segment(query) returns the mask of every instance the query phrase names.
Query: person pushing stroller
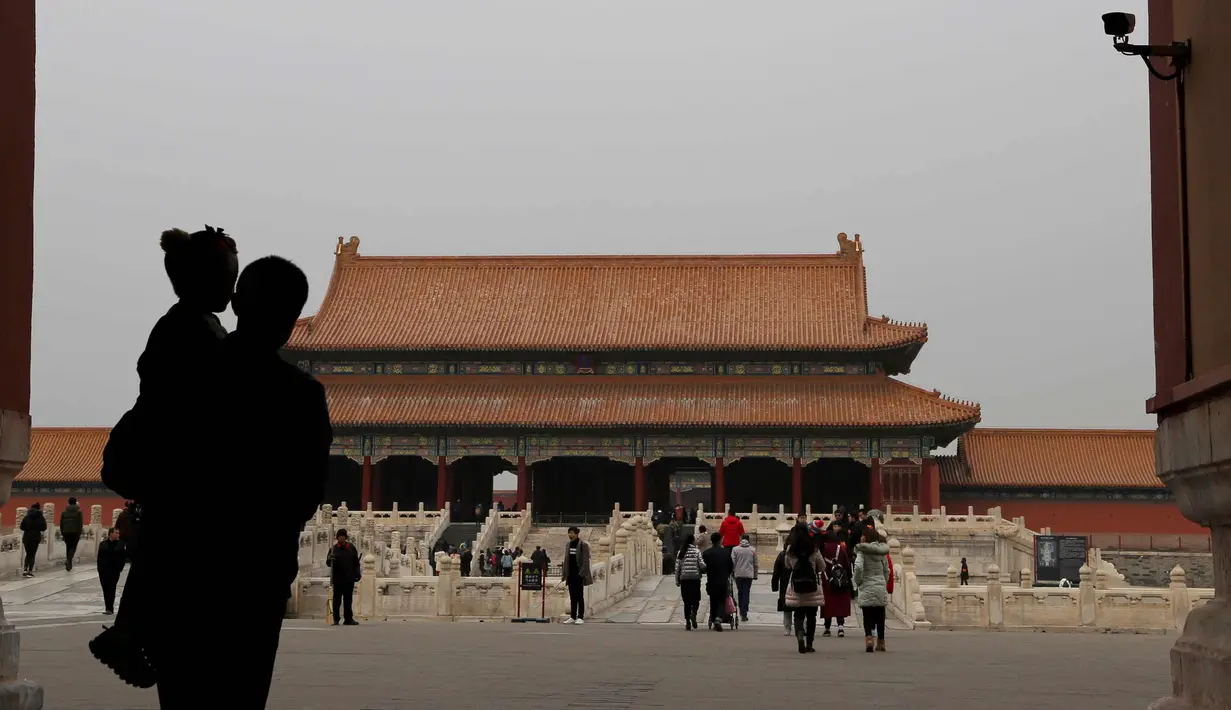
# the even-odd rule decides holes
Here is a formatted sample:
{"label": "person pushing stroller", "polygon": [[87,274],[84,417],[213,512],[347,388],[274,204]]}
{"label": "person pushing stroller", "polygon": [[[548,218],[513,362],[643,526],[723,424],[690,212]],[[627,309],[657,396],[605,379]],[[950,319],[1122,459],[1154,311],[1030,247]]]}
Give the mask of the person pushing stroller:
{"label": "person pushing stroller", "polygon": [[721,546],[722,535],[714,532],[711,536],[711,547],[702,553],[706,579],[706,589],[710,602],[708,627],[715,631],[722,631],[723,619],[726,615],[728,601],[731,597],[734,573],[734,567],[729,550]]}

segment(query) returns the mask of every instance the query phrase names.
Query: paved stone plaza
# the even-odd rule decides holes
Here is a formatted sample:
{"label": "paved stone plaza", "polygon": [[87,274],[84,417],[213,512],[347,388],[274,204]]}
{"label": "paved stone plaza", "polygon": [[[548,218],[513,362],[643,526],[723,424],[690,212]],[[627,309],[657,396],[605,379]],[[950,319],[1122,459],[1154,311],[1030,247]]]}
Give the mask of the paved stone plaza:
{"label": "paved stone plaza", "polygon": [[[287,620],[269,708],[324,709],[397,708],[566,708],[717,707],[799,708],[799,697],[814,697],[821,703],[836,694],[883,708],[995,707],[999,710],[1075,707],[1140,710],[1169,691],[1167,654],[1175,636],[1074,633],[962,633],[890,631],[888,654],[865,655],[858,633],[844,639],[818,639],[818,654],[800,656],[778,630],[768,588],[756,591],[751,621],[735,633],[685,632],[670,603],[673,581],[653,579],[643,582],[635,594],[583,627],[465,622],[372,622],[356,628],[329,628],[321,622]],[[22,673],[45,685],[48,707],[104,709],[157,708],[154,692],[126,688],[90,657],[85,645],[105,619],[90,570],[67,575],[61,570],[35,579],[0,583],[8,617],[22,629]],[[182,620],[188,641],[195,626],[226,621],[225,610],[202,598],[201,609],[213,608],[212,615],[194,611]],[[227,662],[221,658],[215,676],[225,679]],[[641,623],[597,623],[601,619]]]}

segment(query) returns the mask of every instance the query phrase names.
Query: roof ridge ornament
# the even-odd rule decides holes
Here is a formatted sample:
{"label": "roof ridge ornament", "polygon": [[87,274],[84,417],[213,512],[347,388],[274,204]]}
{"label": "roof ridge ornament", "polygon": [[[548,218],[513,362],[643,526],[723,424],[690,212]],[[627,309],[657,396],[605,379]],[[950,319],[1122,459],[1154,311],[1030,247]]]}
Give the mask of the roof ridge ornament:
{"label": "roof ridge ornament", "polygon": [[838,239],[839,247],[838,256],[844,259],[858,259],[862,253],[863,249],[859,234],[855,234],[853,240],[849,238],[847,234],[843,232],[838,234]]}
{"label": "roof ridge ornament", "polygon": [[335,251],[335,255],[337,259],[350,258],[354,258],[359,256],[358,252],[360,241],[359,236],[351,236],[346,242],[344,237],[339,236]]}

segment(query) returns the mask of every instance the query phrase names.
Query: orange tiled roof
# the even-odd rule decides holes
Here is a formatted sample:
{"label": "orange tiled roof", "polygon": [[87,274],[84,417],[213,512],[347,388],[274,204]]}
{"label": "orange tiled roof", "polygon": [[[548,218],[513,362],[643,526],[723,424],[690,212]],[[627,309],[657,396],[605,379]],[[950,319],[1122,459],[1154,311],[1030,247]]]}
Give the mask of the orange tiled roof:
{"label": "orange tiled roof", "polygon": [[948,461],[941,460],[939,466],[941,482],[948,485],[970,487],[1024,487],[1159,488],[1164,486],[1155,474],[1154,430],[1038,429],[1014,429],[976,428],[960,437],[957,456]]}
{"label": "orange tiled roof", "polygon": [[889,349],[926,341],[927,327],[868,316],[861,244],[842,235],[837,255],[392,257],[359,256],[357,238],[338,246],[335,268],[319,313],[298,323],[287,346],[291,350],[574,350],[853,351]]}
{"label": "orange tiled roof", "polygon": [[96,483],[101,481],[100,474],[103,450],[109,437],[110,427],[34,427],[31,431],[31,444],[29,460],[15,478],[15,482],[80,483]]}
{"label": "orange tiled roof", "polygon": [[711,378],[666,376],[647,378],[591,376],[385,376],[378,378],[323,376],[333,422],[340,427],[395,426],[617,427],[621,426],[742,428],[747,427],[863,427],[968,425],[979,421],[979,405],[955,401],[880,374],[863,376],[754,378],[724,376]]}

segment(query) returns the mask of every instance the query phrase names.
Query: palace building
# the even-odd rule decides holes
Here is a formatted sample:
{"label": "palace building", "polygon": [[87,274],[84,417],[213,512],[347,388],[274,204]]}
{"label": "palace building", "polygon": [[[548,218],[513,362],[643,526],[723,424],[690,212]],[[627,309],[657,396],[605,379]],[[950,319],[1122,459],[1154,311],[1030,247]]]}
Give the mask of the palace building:
{"label": "palace building", "polygon": [[753,505],[824,508],[854,504],[933,507],[939,504],[940,477],[933,449],[945,446],[980,421],[979,406],[900,382],[927,339],[926,326],[868,315],[862,243],[841,233],[836,253],[816,255],[429,257],[364,256],[357,237],[338,241],[330,285],[317,314],[300,320],[286,349],[287,356],[326,385],[335,432],[330,499],[387,504],[394,500],[452,502],[467,512],[492,500],[492,475],[506,469],[518,472],[517,503],[544,513],[603,513],[616,501],[624,508],[680,503],[747,510]]}
{"label": "palace building", "polygon": [[[927,339],[927,327],[868,315],[862,241],[839,234],[837,252],[819,255],[683,256],[380,257],[359,255],[359,239],[339,240],[330,285],[317,314],[299,321],[284,356],[325,383],[335,432],[327,502],[378,508],[459,505],[463,519],[494,501],[493,474],[516,471],[517,493],[506,505],[533,503],[537,516],[608,515],[614,502],[623,508],[673,505],[800,510],[858,504],[958,511],[1000,506],[1005,516],[1026,516],[1029,527],[1065,533],[1201,534],[1154,474],[1153,431],[1008,429],[976,428],[980,407],[904,383],[894,377],[907,371]],[[33,428],[29,461],[16,479],[3,519],[36,500],[63,505],[69,494],[109,511],[123,504],[98,478],[107,428]],[[933,455],[957,439],[957,455]]]}

